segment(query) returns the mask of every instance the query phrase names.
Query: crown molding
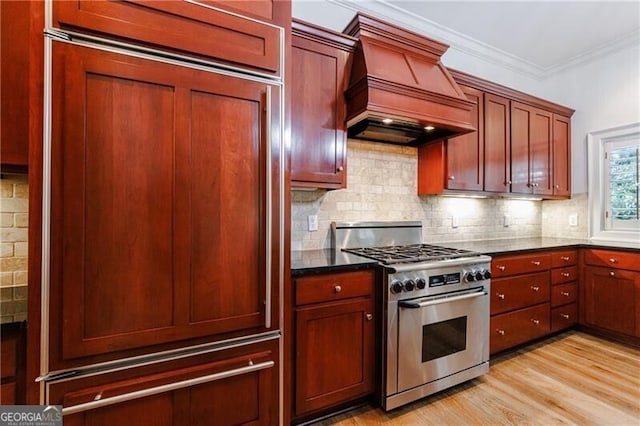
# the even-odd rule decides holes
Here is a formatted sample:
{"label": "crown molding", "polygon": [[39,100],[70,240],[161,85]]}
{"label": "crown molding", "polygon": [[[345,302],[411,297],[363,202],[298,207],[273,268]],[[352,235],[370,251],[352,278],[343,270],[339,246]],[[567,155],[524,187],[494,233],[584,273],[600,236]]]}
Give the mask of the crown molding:
{"label": "crown molding", "polygon": [[326,0],[332,3],[357,12],[365,12],[388,20],[397,25],[405,27],[410,30],[436,39],[450,45],[450,50],[457,51],[484,61],[537,80],[543,80],[559,72],[597,59],[603,56],[614,53],[630,46],[640,44],[640,31],[636,31],[611,42],[597,47],[567,60],[549,67],[543,67],[449,28],[409,11],[388,3],[384,0],[371,0],[364,2],[360,0]]}

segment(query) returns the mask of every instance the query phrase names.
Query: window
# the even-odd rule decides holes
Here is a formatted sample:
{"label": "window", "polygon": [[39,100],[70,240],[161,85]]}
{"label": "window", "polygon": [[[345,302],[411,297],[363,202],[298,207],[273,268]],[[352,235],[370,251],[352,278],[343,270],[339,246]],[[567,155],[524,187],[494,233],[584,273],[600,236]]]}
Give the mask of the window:
{"label": "window", "polygon": [[630,125],[591,133],[588,136],[588,148],[589,164],[588,179],[589,201],[589,238],[597,241],[630,242],[640,246],[640,123]]}

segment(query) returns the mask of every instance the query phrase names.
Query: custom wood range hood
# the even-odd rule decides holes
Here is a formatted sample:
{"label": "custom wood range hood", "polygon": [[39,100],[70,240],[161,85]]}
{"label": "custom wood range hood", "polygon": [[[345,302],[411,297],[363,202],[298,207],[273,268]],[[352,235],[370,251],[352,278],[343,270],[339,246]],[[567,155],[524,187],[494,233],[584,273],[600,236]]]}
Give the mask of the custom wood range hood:
{"label": "custom wood range hood", "polygon": [[471,117],[472,102],[467,99],[440,60],[441,56],[447,51],[448,45],[432,40],[364,14],[357,14],[343,32],[360,39],[353,57],[349,87],[346,92],[348,137],[399,144],[416,145],[459,135],[476,130],[472,124]]}

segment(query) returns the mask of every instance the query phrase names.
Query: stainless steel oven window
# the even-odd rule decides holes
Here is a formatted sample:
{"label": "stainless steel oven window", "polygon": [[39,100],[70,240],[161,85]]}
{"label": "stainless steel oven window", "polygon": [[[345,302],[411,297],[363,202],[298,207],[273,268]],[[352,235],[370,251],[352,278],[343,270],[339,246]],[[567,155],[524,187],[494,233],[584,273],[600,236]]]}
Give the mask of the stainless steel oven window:
{"label": "stainless steel oven window", "polygon": [[467,316],[463,316],[422,326],[422,362],[426,362],[466,350],[467,324]]}

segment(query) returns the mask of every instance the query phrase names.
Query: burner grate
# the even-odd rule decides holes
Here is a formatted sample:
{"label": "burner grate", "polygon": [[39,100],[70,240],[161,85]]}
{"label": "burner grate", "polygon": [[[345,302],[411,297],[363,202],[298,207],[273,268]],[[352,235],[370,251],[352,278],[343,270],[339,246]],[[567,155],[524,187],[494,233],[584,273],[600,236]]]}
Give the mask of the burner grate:
{"label": "burner grate", "polygon": [[341,250],[343,251],[369,258],[387,264],[410,262],[430,261],[450,259],[473,255],[477,255],[477,253],[467,250],[444,247],[426,244],[414,244],[412,245],[392,246],[378,247],[344,248]]}

